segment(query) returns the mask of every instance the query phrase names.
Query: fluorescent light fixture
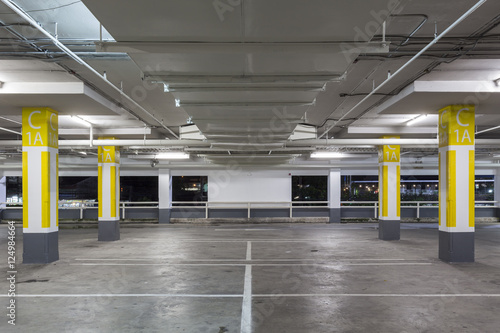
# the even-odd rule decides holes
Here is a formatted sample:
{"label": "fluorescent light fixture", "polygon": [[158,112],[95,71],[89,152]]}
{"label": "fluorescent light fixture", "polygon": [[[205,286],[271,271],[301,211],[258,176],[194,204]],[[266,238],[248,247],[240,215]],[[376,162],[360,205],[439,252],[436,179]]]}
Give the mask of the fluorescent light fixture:
{"label": "fluorescent light fixture", "polygon": [[156,155],[156,159],[189,159],[189,154],[181,152],[167,152],[165,153],[161,153]]}
{"label": "fluorescent light fixture", "polygon": [[87,126],[88,127],[92,127],[92,124],[86,120],[76,115],[71,115],[71,119],[72,119],[78,122],[83,125]]}
{"label": "fluorescent light fixture", "polygon": [[343,156],[343,154],[338,152],[315,152],[311,154],[311,158],[342,158]]}
{"label": "fluorescent light fixture", "polygon": [[406,126],[411,126],[426,119],[428,115],[427,114],[423,114],[423,115],[418,116],[415,118],[407,122]]}

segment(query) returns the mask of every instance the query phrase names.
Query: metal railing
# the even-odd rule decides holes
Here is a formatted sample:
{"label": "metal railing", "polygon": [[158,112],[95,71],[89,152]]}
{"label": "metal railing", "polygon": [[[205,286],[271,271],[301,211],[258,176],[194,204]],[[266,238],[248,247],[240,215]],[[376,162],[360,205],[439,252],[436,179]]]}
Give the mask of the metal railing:
{"label": "metal railing", "polygon": [[309,209],[328,208],[328,201],[300,201],[278,202],[195,202],[189,201],[191,202],[172,202],[172,209],[204,209],[205,218],[209,218],[209,209],[215,210],[218,209],[243,209],[247,210],[247,218],[251,218],[252,209],[287,209],[289,212],[289,217],[293,218],[293,208]]}
{"label": "metal railing", "polygon": [[[406,208],[416,208],[416,218],[420,218],[420,209],[439,208],[439,201],[401,201],[401,209]],[[378,201],[341,201],[341,208],[372,208],[374,211],[374,218],[378,218],[378,213],[379,205]],[[498,201],[475,201],[475,208],[481,209],[484,208],[499,208]]]}
{"label": "metal railing", "polygon": [[[79,210],[79,219],[82,220],[84,216],[84,210],[89,209],[98,209],[98,202],[92,201],[77,201],[79,202],[72,201],[60,200],[58,205],[60,210]],[[133,202],[123,201],[120,202],[121,218],[125,220],[126,214],[126,210],[131,209],[158,208],[158,201],[142,202]],[[1,209],[11,210],[14,209],[22,209],[24,204],[20,203],[5,202],[0,204]]]}
{"label": "metal railing", "polygon": [[[328,208],[329,201],[300,201],[278,202],[209,202],[177,201],[171,203],[171,209],[177,209],[194,210],[198,209],[204,211],[205,218],[209,218],[209,210],[226,209],[243,209],[247,210],[247,217],[251,218],[253,209],[287,209],[289,212],[289,217],[293,218],[293,209],[315,209]],[[84,201],[78,202],[61,200],[59,203],[59,209],[66,210],[79,210],[79,218],[83,219],[85,209],[98,209],[98,202],[92,201]],[[358,209],[365,208],[373,210],[373,217],[377,219],[379,206],[378,201],[341,201],[341,209]],[[159,208],[159,201],[137,202],[132,202],[120,201],[121,219],[126,218],[126,211],[130,209],[138,209]],[[439,208],[439,201],[403,201],[400,208],[412,208],[416,209],[416,218],[420,218],[421,209]],[[498,201],[475,201],[475,208],[479,209],[490,208],[499,208]],[[22,209],[23,203],[0,202],[0,208],[6,210]]]}

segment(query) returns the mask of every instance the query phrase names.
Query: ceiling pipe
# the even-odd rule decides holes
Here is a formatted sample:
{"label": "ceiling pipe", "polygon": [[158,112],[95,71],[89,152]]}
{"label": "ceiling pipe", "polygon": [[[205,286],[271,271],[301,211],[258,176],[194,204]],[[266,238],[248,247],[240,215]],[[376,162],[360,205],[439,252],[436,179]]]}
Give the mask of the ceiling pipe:
{"label": "ceiling pipe", "polygon": [[[26,12],[16,4],[10,0],[0,0],[4,4],[35,28],[50,39],[53,43],[55,45],[79,64],[85,67],[99,78],[110,87],[158,123],[178,140],[179,136],[176,134],[161,121],[139,104],[133,99],[115,86],[91,66],[81,59],[77,54],[72,51],[46,30]],[[131,114],[139,119],[142,119],[131,111],[127,111]]]}
{"label": "ceiling pipe", "polygon": [[323,133],[318,137],[321,138],[327,134],[334,127],[340,122],[348,115],[355,110],[375,94],[395,77],[399,74],[410,65],[429,49],[436,44],[436,43],[470,15],[488,0],[480,0],[471,8],[458,19],[439,35],[437,36],[426,46],[401,67],[378,86],[374,89],[358,103],[345,113],[332,125]]}
{"label": "ceiling pipe", "polygon": [[19,135],[22,135],[22,133],[14,130],[9,129],[2,127],[0,127],[0,130],[12,133]]}
{"label": "ceiling pipe", "polygon": [[[421,147],[437,148],[438,144],[438,139],[371,139],[311,139],[272,143],[274,144],[254,142],[256,143],[223,143],[207,141],[193,140],[171,140],[149,139],[145,140],[139,139],[99,140],[93,140],[93,146],[121,146],[134,147],[138,149],[148,147],[200,147],[223,146],[234,145],[242,148],[246,147],[256,149],[260,146],[268,147],[273,146],[300,147],[336,147],[353,146],[374,147],[384,145],[416,146]],[[89,140],[59,140],[59,147],[63,149],[74,148],[88,148],[90,144]],[[476,146],[500,146],[500,139],[475,139]],[[0,140],[0,147],[22,147],[22,141],[20,140]]]}

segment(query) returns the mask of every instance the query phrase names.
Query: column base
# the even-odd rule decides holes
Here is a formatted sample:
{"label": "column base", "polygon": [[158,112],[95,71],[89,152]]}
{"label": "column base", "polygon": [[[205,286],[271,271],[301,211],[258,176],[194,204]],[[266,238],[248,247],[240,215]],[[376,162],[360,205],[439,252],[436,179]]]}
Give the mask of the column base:
{"label": "column base", "polygon": [[385,240],[389,241],[394,240],[400,240],[400,221],[398,220],[379,220],[379,239],[381,240]]}
{"label": "column base", "polygon": [[168,224],[170,223],[171,213],[171,209],[159,209],[159,224]]}
{"label": "column base", "polygon": [[115,241],[120,240],[120,225],[118,220],[114,220],[116,221],[98,221],[98,241]]}
{"label": "column base", "polygon": [[475,240],[474,242],[475,232],[451,232],[439,231],[439,259],[446,262],[475,262]]}
{"label": "column base", "polygon": [[58,231],[54,232],[48,233],[23,233],[23,264],[47,264],[59,260],[58,243]]}
{"label": "column base", "polygon": [[330,208],[329,211],[329,223],[341,223],[341,209],[339,208]]}

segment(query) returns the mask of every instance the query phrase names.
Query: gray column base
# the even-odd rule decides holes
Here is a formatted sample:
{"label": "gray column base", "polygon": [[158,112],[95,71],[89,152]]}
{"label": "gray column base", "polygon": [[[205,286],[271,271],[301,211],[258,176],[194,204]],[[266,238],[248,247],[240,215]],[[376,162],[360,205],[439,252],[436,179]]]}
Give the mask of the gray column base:
{"label": "gray column base", "polygon": [[119,221],[98,221],[98,241],[115,241],[120,240],[120,226]]}
{"label": "gray column base", "polygon": [[169,209],[159,209],[159,224],[168,224],[170,223],[171,213],[171,209],[167,208]]}
{"label": "gray column base", "polygon": [[382,240],[388,240],[386,241],[395,240],[400,240],[400,221],[398,220],[379,220],[379,239]]}
{"label": "gray column base", "polygon": [[341,209],[339,208],[330,208],[329,211],[329,223],[341,223]]}
{"label": "gray column base", "polygon": [[23,264],[44,264],[53,262],[59,260],[58,243],[58,231],[54,232],[48,233],[23,233]]}
{"label": "gray column base", "polygon": [[475,262],[475,251],[474,240],[475,232],[456,232],[458,233],[451,232],[439,231],[439,259],[446,262]]}

